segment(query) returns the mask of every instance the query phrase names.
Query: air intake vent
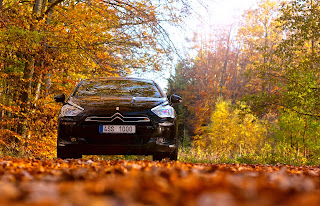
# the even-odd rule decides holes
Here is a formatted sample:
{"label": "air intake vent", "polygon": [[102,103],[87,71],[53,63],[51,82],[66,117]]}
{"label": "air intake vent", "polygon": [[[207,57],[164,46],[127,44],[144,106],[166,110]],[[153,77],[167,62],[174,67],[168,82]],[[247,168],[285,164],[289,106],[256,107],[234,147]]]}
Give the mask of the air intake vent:
{"label": "air intake vent", "polygon": [[150,119],[147,117],[125,117],[119,113],[115,113],[114,115],[110,117],[106,117],[94,116],[87,117],[85,121],[90,122],[112,122],[118,119],[122,121],[123,122],[150,122]]}

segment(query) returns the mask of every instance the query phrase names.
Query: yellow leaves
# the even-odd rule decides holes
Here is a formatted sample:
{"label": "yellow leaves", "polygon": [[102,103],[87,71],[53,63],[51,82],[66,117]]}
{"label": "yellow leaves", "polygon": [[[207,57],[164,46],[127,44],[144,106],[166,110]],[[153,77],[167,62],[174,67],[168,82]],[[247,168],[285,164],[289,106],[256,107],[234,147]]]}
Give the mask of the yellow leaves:
{"label": "yellow leaves", "polygon": [[[246,155],[253,154],[259,151],[263,145],[263,141],[265,137],[266,129],[264,125],[255,117],[246,110],[232,109],[230,102],[224,101],[220,99],[216,104],[216,109],[213,113],[211,117],[211,123],[207,128],[205,132],[199,141],[203,143],[198,144],[202,146],[206,143],[204,148],[206,148],[212,151],[216,151],[221,153],[227,156],[233,157],[237,155]],[[247,106],[240,105],[243,109]]]}

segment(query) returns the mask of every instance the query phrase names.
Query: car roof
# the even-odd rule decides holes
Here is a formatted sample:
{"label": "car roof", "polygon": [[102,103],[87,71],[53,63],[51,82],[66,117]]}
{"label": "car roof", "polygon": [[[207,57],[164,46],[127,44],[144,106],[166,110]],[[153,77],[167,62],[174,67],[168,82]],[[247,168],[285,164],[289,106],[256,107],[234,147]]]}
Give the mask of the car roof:
{"label": "car roof", "polygon": [[165,94],[159,85],[154,81],[150,79],[143,78],[131,77],[98,77],[96,78],[91,78],[85,79],[80,82],[77,87],[78,88],[82,82],[87,81],[99,81],[116,80],[128,80],[141,81],[150,83],[155,85],[158,89],[162,96],[165,96]]}
{"label": "car roof", "polygon": [[86,81],[92,81],[107,80],[134,80],[138,81],[153,82],[154,84],[154,81],[150,79],[143,78],[131,77],[96,77],[98,78],[83,79]]}

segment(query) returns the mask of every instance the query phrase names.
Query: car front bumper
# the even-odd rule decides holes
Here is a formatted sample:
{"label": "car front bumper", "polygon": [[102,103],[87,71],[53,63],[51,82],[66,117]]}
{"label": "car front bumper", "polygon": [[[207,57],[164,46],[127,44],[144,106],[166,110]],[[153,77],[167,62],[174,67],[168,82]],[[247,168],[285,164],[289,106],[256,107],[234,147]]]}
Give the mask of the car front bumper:
{"label": "car front bumper", "polygon": [[71,153],[87,155],[152,155],[156,153],[171,153],[175,151],[176,145],[171,143],[165,142],[160,142],[163,140],[158,138],[151,138],[147,144],[139,145],[121,145],[117,144],[113,145],[98,144],[76,143],[72,142],[60,141],[58,144],[58,149],[62,149],[68,151],[68,153]]}
{"label": "car front bumper", "polygon": [[140,124],[136,126],[137,129],[135,134],[107,134],[99,133],[99,125],[65,125],[64,122],[60,122],[58,134],[57,149],[71,153],[87,155],[151,155],[159,153],[171,153],[175,151],[177,147],[176,143],[177,141],[177,130],[175,122],[164,122],[151,125],[152,124]]}

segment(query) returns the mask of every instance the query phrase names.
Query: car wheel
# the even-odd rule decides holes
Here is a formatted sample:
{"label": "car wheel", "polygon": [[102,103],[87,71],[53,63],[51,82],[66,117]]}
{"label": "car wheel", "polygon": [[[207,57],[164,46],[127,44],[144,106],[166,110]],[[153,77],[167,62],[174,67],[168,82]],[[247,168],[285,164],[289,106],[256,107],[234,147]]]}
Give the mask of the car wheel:
{"label": "car wheel", "polygon": [[161,161],[163,159],[167,158],[167,157],[166,153],[156,153],[158,154],[154,154],[153,157],[153,161]]}
{"label": "car wheel", "polygon": [[70,152],[63,148],[58,147],[57,150],[57,158],[64,159],[68,159],[70,158],[75,159],[82,158],[82,155],[77,153],[73,153],[71,154]]}
{"label": "car wheel", "polygon": [[172,160],[176,161],[178,156],[178,149],[177,148],[170,154],[169,159]]}
{"label": "car wheel", "polygon": [[169,158],[167,159],[172,160],[176,161],[177,160],[178,150],[176,149],[171,153],[158,153],[153,155],[153,161],[161,161],[162,159]]}

